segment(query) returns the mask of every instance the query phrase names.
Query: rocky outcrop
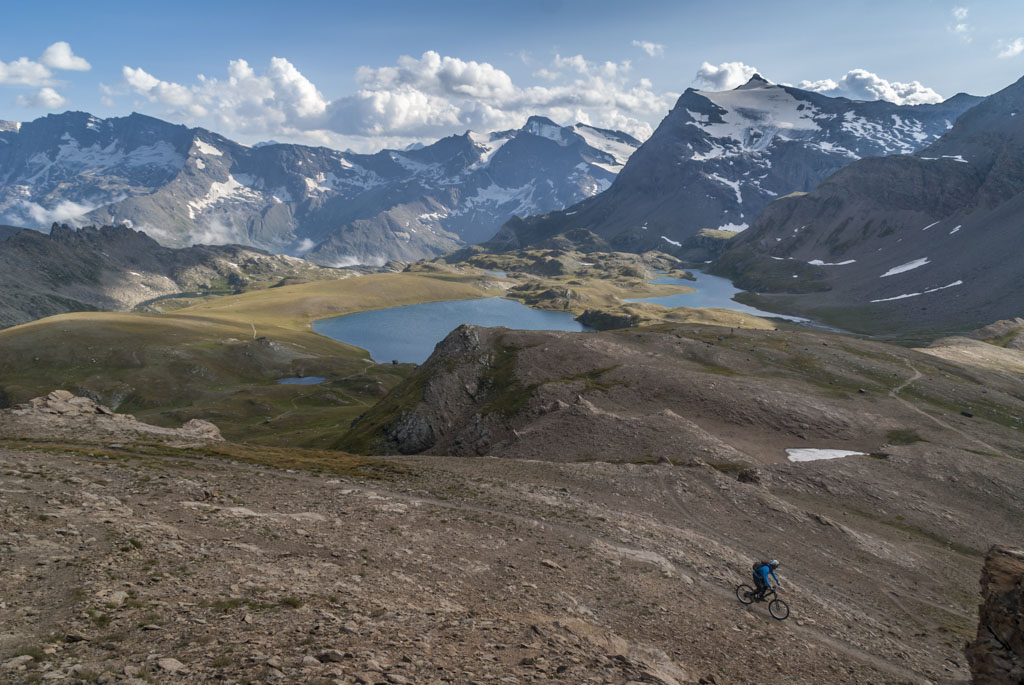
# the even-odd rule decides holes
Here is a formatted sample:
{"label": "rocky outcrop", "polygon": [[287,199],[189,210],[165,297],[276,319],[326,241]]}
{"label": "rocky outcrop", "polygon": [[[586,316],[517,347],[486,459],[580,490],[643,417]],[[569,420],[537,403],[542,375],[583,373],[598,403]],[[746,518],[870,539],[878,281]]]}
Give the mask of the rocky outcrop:
{"label": "rocky outcrop", "polygon": [[1024,318],[1016,317],[1011,319],[1001,320],[970,333],[969,337],[1011,349],[1024,350]]}
{"label": "rocky outcrop", "polygon": [[[921,362],[920,354],[867,342],[855,352],[837,352],[837,336],[822,333],[743,329],[699,324],[666,325],[597,332],[520,331],[464,326],[451,333],[420,368],[360,417],[336,447],[360,454],[500,455],[504,457],[559,460],[635,460],[646,463],[695,457],[712,464],[748,464],[785,459],[786,450],[804,442],[875,453],[903,426],[920,426],[916,411],[888,392],[909,377],[908,364]],[[978,369],[985,379],[968,396],[962,382],[943,378],[944,386],[930,391],[935,398],[958,397],[957,412],[946,418],[958,421],[960,409],[981,416],[996,400],[1015,413],[1021,405],[1015,394],[1021,380]],[[1006,453],[1019,453],[1017,432],[1007,426],[997,439]],[[866,374],[891,381],[892,385],[865,384]],[[872,358],[870,372],[860,364]],[[755,374],[771,381],[750,381]],[[993,424],[977,422],[981,431]]]}
{"label": "rocky outcrop", "polygon": [[597,330],[608,330],[635,327],[639,325],[639,317],[633,314],[625,313],[610,312],[597,309],[588,309],[575,319],[589,328]]}
{"label": "rocky outcrop", "polygon": [[40,397],[6,410],[0,410],[0,437],[19,439],[89,442],[132,442],[140,440],[162,442],[176,446],[195,446],[224,441],[219,429],[211,422],[193,418],[178,429],[154,426],[137,421],[133,415],[118,414],[89,398],[76,396],[65,390],[55,390],[44,397]]}
{"label": "rocky outcrop", "polygon": [[979,626],[976,640],[969,645],[966,652],[974,682],[978,685],[1004,685],[1024,683],[1024,551],[1011,549],[996,545],[989,550],[982,573],[981,583],[983,602],[979,610]]}

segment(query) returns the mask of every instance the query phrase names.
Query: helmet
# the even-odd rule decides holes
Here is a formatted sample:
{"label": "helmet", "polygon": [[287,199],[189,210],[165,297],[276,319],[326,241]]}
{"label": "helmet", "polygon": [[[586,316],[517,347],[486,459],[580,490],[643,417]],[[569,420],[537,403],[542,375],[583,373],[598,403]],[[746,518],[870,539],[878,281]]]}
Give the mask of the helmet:
{"label": "helmet", "polygon": [[781,563],[777,560],[774,559],[769,562],[769,564],[773,569],[778,567]]}

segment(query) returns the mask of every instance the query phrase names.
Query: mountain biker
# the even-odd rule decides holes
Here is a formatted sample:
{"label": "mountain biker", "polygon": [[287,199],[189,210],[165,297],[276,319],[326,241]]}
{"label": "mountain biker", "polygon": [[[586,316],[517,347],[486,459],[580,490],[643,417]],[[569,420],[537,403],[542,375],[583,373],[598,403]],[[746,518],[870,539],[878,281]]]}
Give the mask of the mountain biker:
{"label": "mountain biker", "polygon": [[763,599],[765,593],[771,586],[769,576],[775,580],[776,587],[780,587],[780,583],[774,571],[781,563],[774,559],[770,561],[759,561],[753,564],[753,579],[756,585],[755,598],[759,601]]}

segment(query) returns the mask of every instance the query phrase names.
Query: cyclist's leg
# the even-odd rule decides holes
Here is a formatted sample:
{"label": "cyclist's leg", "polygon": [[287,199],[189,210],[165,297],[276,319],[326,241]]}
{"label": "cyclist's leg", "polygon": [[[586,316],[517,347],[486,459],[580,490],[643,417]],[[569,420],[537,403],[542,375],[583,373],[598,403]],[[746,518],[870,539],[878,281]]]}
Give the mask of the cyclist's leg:
{"label": "cyclist's leg", "polygon": [[763,598],[766,588],[766,584],[763,578],[759,574],[753,573],[753,579],[755,583],[755,591],[754,595],[755,599],[760,600]]}

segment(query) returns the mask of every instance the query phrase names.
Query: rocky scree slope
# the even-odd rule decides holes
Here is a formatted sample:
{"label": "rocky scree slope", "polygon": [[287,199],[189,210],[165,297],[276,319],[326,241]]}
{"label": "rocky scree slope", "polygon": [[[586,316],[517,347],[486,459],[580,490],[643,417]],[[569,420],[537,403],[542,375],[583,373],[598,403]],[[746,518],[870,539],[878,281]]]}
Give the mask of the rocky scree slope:
{"label": "rocky scree slope", "polygon": [[607,241],[616,249],[634,251],[662,249],[686,258],[691,252],[703,259],[705,247],[692,239],[703,229],[720,229],[733,232],[747,228],[770,201],[792,193],[810,191],[837,170],[861,158],[916,152],[947,132],[959,116],[981,100],[961,93],[940,104],[908,106],[881,101],[866,102],[833,98],[787,86],[773,85],[756,74],[748,83],[728,92],[707,92],[687,89],[655,132],[631,158],[608,191],[566,209],[510,222],[487,244],[490,249],[513,249],[536,244],[571,229],[584,228]]}
{"label": "rocky scree slope", "polygon": [[[0,527],[6,584],[0,616],[0,678],[15,683],[68,679],[110,681],[324,681],[359,683],[572,682],[688,684],[776,680],[789,683],[959,682],[970,676],[960,647],[976,630],[977,579],[988,544],[1020,534],[1022,461],[971,454],[948,441],[893,446],[884,460],[868,457],[763,466],[737,475],[680,452],[680,465],[578,463],[488,458],[392,458],[361,474],[344,453],[320,461],[318,471],[258,466],[210,457],[231,446],[182,449],[126,443],[38,444],[48,434],[36,432],[0,443]],[[770,619],[763,605],[741,606],[732,587],[748,579],[751,558],[778,555],[791,617],[782,623]],[[246,445],[239,453],[252,456],[261,448]]]}
{"label": "rocky scree slope", "polygon": [[122,225],[75,229],[54,223],[49,234],[26,229],[14,233],[0,243],[0,328],[16,325],[59,313],[90,310],[123,311],[153,299],[185,293],[233,292],[280,283],[342,278],[353,274],[342,270],[323,268],[299,258],[270,254],[254,248],[235,245],[190,247],[177,249],[164,247],[144,233]]}
{"label": "rocky scree slope", "polygon": [[530,459],[640,461],[674,460],[685,454],[729,468],[784,461],[789,448],[835,448],[883,455],[893,442],[947,444],[992,455],[1023,457],[1024,382],[1022,376],[966,367],[906,348],[830,334],[795,330],[755,330],[685,323],[594,333],[529,332],[462,326],[440,342],[429,360],[355,422],[339,447],[364,454],[496,455]]}
{"label": "rocky scree slope", "polygon": [[246,147],[205,129],[191,129],[139,114],[103,120],[78,111],[40,118],[0,133],[0,221],[39,227],[59,219],[101,224],[130,222],[164,244],[177,247],[200,243],[239,243],[273,251],[306,255],[323,265],[382,264],[390,259],[415,260],[489,238],[508,217],[562,208],[606,189],[639,142],[625,134],[582,125],[561,127],[542,117],[531,117],[522,129],[482,134],[468,132],[413,150],[384,150],[375,154],[358,154],[302,145],[274,144]]}
{"label": "rocky scree slope", "polygon": [[768,206],[750,229],[734,239],[712,270],[735,279],[736,286],[772,295],[757,299],[760,307],[774,311],[807,312],[848,329],[870,333],[971,330],[997,319],[1010,319],[1024,313],[1024,273],[1019,256],[1024,208],[1024,87],[1023,78],[963,114],[952,129],[933,144],[915,154],[860,160],[836,173],[807,195],[781,199]]}

